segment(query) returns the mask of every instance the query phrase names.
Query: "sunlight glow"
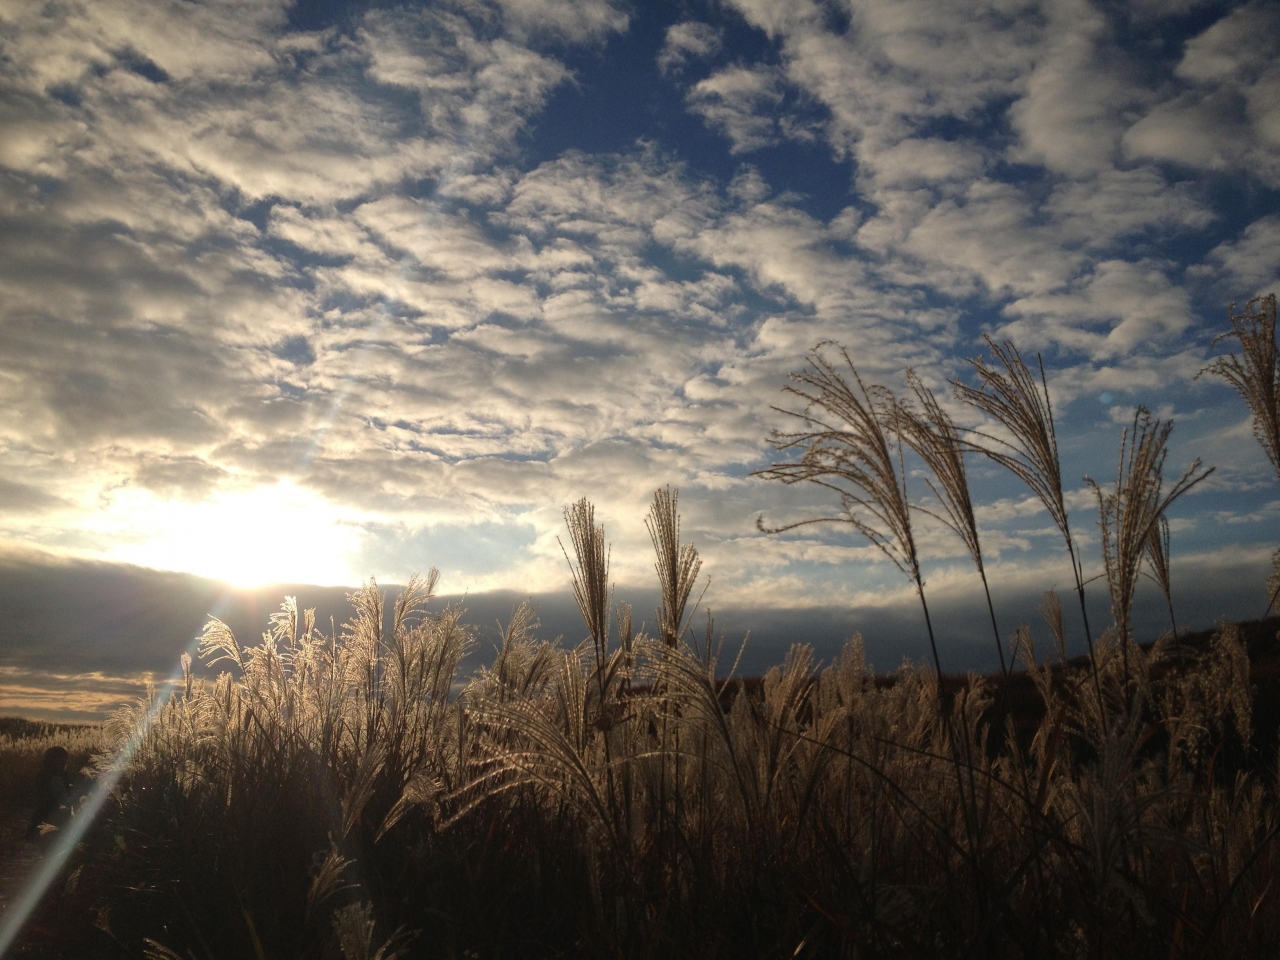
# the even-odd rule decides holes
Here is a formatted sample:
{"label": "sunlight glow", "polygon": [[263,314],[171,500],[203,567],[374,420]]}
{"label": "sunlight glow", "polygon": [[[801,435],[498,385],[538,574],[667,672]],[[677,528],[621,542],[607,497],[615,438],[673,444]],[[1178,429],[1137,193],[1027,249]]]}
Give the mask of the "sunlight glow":
{"label": "sunlight glow", "polygon": [[361,542],[362,530],[322,497],[285,480],[273,486],[223,493],[201,502],[163,501],[147,493],[125,491],[109,507],[110,524],[127,530],[111,553],[112,559],[156,568],[187,572],[243,587],[289,582],[323,585],[347,585],[361,581],[352,571],[350,562]]}

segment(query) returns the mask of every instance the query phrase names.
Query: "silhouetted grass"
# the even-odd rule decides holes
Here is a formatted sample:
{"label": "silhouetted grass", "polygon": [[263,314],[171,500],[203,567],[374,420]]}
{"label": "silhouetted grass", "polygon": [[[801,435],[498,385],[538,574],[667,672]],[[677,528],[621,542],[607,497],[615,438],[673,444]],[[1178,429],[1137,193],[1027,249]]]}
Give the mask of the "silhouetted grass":
{"label": "silhouetted grass", "polygon": [[[632,666],[614,649],[599,674],[592,643],[568,650],[535,639],[527,607],[512,618],[497,662],[452,697],[456,658],[470,640],[453,611],[390,623],[378,638],[370,621],[380,604],[359,601],[357,615],[338,638],[293,630],[244,652],[245,672],[190,682],[162,707],[113,803],[78,856],[76,889],[50,902],[38,941],[69,956],[139,956],[148,937],[182,957],[522,956],[888,955],[892,956],[1149,956],[1228,956],[1266,956],[1280,941],[1270,877],[1280,863],[1275,837],[1275,717],[1250,716],[1248,641],[1268,679],[1253,700],[1272,712],[1279,701],[1273,632],[1243,638],[1235,628],[1131,650],[1128,685],[1109,634],[1098,645],[1099,675],[1110,719],[1104,734],[1088,684],[1088,661],[1046,664],[993,679],[946,677],[954,729],[967,739],[977,796],[959,795],[933,672],[909,667],[879,679],[867,672],[857,638],[822,671],[802,646],[760,681],[723,681],[713,654],[638,636]],[[976,851],[966,839],[963,804],[975,802],[982,826]],[[116,718],[117,736],[138,722],[134,715]]]}

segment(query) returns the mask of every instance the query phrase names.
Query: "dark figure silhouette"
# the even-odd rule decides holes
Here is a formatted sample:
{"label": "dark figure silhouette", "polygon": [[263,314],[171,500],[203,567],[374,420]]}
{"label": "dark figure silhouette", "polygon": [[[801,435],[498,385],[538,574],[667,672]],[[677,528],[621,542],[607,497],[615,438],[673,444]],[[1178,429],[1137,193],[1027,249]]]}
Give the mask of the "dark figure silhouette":
{"label": "dark figure silhouette", "polygon": [[45,751],[36,781],[36,803],[26,833],[26,839],[36,839],[41,825],[48,824],[57,827],[62,827],[70,816],[70,780],[66,774],[68,755],[64,748],[54,746]]}

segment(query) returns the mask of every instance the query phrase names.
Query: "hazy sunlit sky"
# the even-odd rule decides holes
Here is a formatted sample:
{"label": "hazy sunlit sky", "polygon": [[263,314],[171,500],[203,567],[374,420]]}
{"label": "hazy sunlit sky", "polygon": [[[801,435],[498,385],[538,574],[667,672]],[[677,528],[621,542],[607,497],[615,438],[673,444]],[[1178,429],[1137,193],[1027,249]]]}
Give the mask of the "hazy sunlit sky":
{"label": "hazy sunlit sky", "polygon": [[[563,589],[562,509],[586,495],[606,524],[619,583],[648,583],[653,567],[642,516],[656,486],[679,486],[687,536],[701,548],[717,603],[791,606],[868,603],[907,598],[907,584],[863,540],[834,528],[768,538],[754,527],[817,515],[825,498],[749,477],[773,456],[766,440],[787,375],[821,339],[846,344],[865,378],[897,387],[907,364],[944,391],[991,334],[1043,354],[1057,410],[1075,525],[1096,541],[1096,509],[1080,478],[1113,479],[1119,432],[1139,403],[1176,420],[1169,472],[1200,456],[1218,472],[1174,509],[1174,564],[1189,572],[1229,557],[1263,560],[1276,542],[1280,500],[1239,398],[1221,383],[1201,378],[1229,304],[1280,287],[1280,12],[1274,3],[892,0],[611,3],[600,0],[462,0],[427,4],[0,0],[0,536],[8,548],[122,562],[248,583],[397,581],[434,564],[450,591]],[[971,467],[994,583],[1064,587],[1070,576],[1056,531],[1023,486],[976,460]],[[975,588],[960,541],[926,528],[927,574],[939,590]]]}

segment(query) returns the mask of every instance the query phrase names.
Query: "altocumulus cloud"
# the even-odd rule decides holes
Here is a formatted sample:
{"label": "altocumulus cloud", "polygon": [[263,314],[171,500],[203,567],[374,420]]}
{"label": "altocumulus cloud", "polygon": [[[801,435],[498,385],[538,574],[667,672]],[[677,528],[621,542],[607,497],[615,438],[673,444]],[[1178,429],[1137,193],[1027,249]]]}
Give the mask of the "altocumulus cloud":
{"label": "altocumulus cloud", "polygon": [[[1273,497],[1239,403],[1221,386],[1198,381],[1227,304],[1276,287],[1280,183],[1280,22],[1269,4],[1098,5],[1072,0],[957,5],[936,0],[871,0],[847,8],[790,0],[626,7],[590,0],[514,0],[375,6],[331,24],[290,3],[12,3],[0,14],[0,532],[10,541],[95,560],[127,558],[215,576],[234,576],[237,551],[278,551],[279,578],[353,582],[368,574],[394,579],[439,562],[452,589],[562,588],[561,508],[583,494],[597,502],[615,543],[614,571],[625,584],[650,578],[643,510],[655,486],[673,482],[714,577],[713,602],[792,605],[867,602],[900,585],[863,543],[837,532],[777,541],[754,533],[758,512],[782,522],[820,514],[822,498],[753,481],[787,374],[824,338],[848,344],[868,378],[894,384],[910,364],[935,388],[963,372],[984,331],[1043,353],[1062,425],[1068,477],[1109,477],[1120,422],[1140,402],[1178,418],[1174,462],[1200,454],[1219,467],[1215,484],[1180,505],[1176,549],[1208,559],[1247,529],[1244,551],[1275,539],[1270,530],[1224,520],[1256,515]],[[1006,476],[974,464],[997,570],[1066,575],[1047,521]],[[929,567],[940,584],[963,581],[961,545],[926,528]],[[186,555],[161,524],[184,516]],[[1089,498],[1075,496],[1077,527],[1092,529]],[[251,510],[252,525],[222,523],[218,510]],[[600,122],[565,123],[576,105]],[[309,516],[322,533],[298,539]]]}

